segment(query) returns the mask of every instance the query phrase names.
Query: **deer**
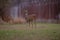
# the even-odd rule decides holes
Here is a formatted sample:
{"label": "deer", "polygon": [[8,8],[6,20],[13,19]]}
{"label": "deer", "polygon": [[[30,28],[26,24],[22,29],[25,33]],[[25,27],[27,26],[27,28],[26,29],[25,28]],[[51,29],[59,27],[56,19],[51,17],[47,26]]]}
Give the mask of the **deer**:
{"label": "deer", "polygon": [[[32,25],[32,28],[34,27],[35,24],[35,28],[36,28],[36,14],[30,14],[30,15],[27,13],[25,14],[25,18],[28,24],[29,24],[29,27],[30,27],[30,25]],[[27,12],[27,11],[26,11]],[[34,24],[34,25],[33,24]]]}

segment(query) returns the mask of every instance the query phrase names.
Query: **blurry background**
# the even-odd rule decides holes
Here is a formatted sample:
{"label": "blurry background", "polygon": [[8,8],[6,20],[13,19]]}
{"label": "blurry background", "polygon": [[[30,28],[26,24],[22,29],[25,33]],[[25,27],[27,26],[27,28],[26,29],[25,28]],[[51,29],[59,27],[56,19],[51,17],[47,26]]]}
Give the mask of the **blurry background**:
{"label": "blurry background", "polygon": [[[20,20],[21,19],[25,21],[25,14],[26,12],[25,11],[27,10],[29,15],[32,14],[36,14],[37,20],[37,22],[41,22],[46,23],[46,22],[51,23],[60,23],[60,0],[0,0],[0,23],[2,21],[7,22],[11,21],[12,22],[11,20],[15,20],[16,22],[16,19]],[[18,21],[17,20],[17,22],[18,22]]]}

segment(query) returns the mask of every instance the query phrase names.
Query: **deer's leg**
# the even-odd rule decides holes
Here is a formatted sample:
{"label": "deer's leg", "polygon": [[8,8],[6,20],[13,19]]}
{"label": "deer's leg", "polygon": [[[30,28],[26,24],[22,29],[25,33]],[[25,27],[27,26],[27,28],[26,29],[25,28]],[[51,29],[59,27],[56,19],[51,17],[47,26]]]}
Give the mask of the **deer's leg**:
{"label": "deer's leg", "polygon": [[33,21],[31,22],[32,26],[32,30],[33,28]]}
{"label": "deer's leg", "polygon": [[30,24],[31,24],[29,20],[29,27],[30,29]]}
{"label": "deer's leg", "polygon": [[34,21],[35,28],[36,30],[36,18]]}

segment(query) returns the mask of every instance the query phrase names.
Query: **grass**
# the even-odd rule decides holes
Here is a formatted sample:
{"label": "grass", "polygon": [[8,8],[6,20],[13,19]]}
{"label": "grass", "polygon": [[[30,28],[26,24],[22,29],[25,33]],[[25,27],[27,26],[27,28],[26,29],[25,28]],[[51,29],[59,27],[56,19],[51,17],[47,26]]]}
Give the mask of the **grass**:
{"label": "grass", "polygon": [[[51,24],[45,23],[47,24],[42,23],[44,24],[38,23],[37,22],[37,27],[38,25],[37,29],[27,30],[0,30],[0,40],[60,40],[60,24]],[[1,26],[5,27],[6,26],[17,26],[15,27],[20,26],[26,26],[27,24],[22,25],[24,24],[17,24],[15,25],[0,25]],[[40,27],[40,28],[39,29],[39,27]],[[41,27],[42,27],[42,28],[41,29]]]}

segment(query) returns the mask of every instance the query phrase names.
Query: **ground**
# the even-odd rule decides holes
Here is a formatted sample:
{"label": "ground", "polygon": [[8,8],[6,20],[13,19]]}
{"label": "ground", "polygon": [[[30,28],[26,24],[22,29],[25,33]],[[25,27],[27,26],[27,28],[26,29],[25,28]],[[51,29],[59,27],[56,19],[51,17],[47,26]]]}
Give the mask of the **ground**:
{"label": "ground", "polygon": [[[37,23],[37,25],[36,28],[34,27],[32,28],[32,25],[29,27],[29,25],[28,24],[0,24],[0,40],[60,40],[60,24],[49,24],[49,23]],[[34,26],[35,26],[35,25]]]}

